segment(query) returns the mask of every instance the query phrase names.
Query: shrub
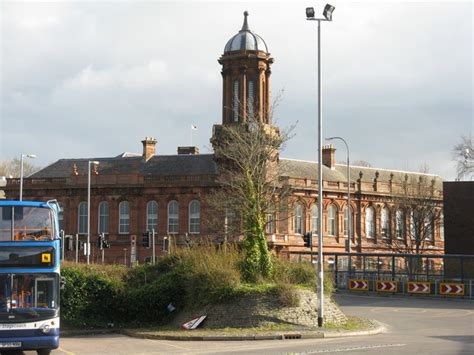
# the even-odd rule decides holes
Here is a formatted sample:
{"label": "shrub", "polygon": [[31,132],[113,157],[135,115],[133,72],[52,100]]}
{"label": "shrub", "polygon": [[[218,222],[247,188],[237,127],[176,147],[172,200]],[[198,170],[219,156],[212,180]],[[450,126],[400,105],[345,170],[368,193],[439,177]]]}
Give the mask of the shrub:
{"label": "shrub", "polygon": [[300,296],[299,294],[293,285],[285,283],[281,283],[276,285],[273,291],[277,296],[279,302],[282,306],[289,307],[295,307],[299,306],[300,302]]}

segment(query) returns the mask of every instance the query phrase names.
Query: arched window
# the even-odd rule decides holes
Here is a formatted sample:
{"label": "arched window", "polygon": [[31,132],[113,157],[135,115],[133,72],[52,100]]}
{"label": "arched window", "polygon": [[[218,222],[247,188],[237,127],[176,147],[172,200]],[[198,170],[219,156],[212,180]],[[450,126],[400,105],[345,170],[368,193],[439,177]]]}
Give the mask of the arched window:
{"label": "arched window", "polygon": [[81,202],[78,207],[78,233],[81,234],[87,234],[88,215],[87,206],[87,202]]}
{"label": "arched window", "polygon": [[275,219],[275,208],[272,204],[267,211],[266,220],[265,230],[267,234],[273,234],[276,232]]}
{"label": "arched window", "polygon": [[[344,235],[347,236],[348,236],[349,232],[349,220],[348,211],[350,211],[350,218],[351,224],[350,223],[351,228],[353,225],[352,223],[353,219],[353,211],[351,207],[350,206],[348,210],[347,206],[344,211]],[[353,235],[353,229],[352,227],[351,230],[351,235]]]}
{"label": "arched window", "polygon": [[239,98],[239,81],[234,79],[233,84],[232,103],[233,119],[234,123],[239,121],[239,105],[240,107]]}
{"label": "arched window", "polygon": [[328,209],[328,235],[333,236],[337,235],[337,211],[336,206],[332,205],[330,205]]}
{"label": "arched window", "polygon": [[295,234],[303,234],[304,232],[304,212],[302,204],[298,203],[295,205],[294,212],[294,228]]}
{"label": "arched window", "polygon": [[424,218],[423,233],[425,239],[429,241],[433,241],[434,239],[434,218],[432,213],[428,213]]}
{"label": "arched window", "polygon": [[254,82],[251,80],[249,80],[248,83],[248,96],[247,100],[248,110],[248,117],[250,118],[254,118]]}
{"label": "arched window", "polygon": [[375,232],[375,227],[374,208],[369,206],[366,210],[365,226],[366,238],[374,238]]}
{"label": "arched window", "polygon": [[99,203],[98,214],[98,232],[101,233],[108,233],[109,231],[108,218],[109,220],[109,207],[108,202],[104,201],[103,201]]}
{"label": "arched window", "polygon": [[387,238],[391,237],[390,236],[390,216],[389,209],[386,207],[384,207],[381,212],[381,229],[382,237]]}
{"label": "arched window", "polygon": [[396,212],[396,235],[397,239],[403,239],[405,234],[405,227],[404,218],[404,214],[402,210],[398,209]]}
{"label": "arched window", "polygon": [[119,234],[127,234],[129,233],[130,213],[129,202],[127,201],[123,201],[119,203]]}
{"label": "arched window", "polygon": [[318,211],[318,207],[315,203],[311,208],[311,228],[312,234],[316,234],[315,235],[319,234],[318,231],[318,220],[319,216]]}
{"label": "arched window", "polygon": [[177,201],[173,200],[168,203],[168,227],[167,229],[169,234],[177,234],[179,231],[179,205]]}
{"label": "arched window", "polygon": [[200,232],[200,202],[196,200],[194,200],[190,202],[189,207],[189,233],[194,234],[199,234]]}
{"label": "arched window", "polygon": [[155,201],[149,201],[147,204],[147,220],[146,229],[151,232],[154,230],[156,234],[158,227],[158,203]]}

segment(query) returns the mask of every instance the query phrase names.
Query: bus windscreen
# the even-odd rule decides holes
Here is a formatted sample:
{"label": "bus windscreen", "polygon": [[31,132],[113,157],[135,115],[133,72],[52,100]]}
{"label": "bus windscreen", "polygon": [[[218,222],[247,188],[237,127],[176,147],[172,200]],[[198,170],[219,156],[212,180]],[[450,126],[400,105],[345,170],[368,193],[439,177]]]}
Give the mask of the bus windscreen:
{"label": "bus windscreen", "polygon": [[49,208],[22,206],[0,206],[0,241],[47,241],[53,239],[53,223],[52,212]]}

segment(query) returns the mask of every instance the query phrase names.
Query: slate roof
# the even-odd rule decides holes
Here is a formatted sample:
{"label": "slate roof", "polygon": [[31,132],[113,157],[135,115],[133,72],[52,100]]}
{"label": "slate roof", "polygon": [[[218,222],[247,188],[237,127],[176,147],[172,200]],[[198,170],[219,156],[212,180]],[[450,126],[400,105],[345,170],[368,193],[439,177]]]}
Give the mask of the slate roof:
{"label": "slate roof", "polygon": [[76,163],[78,173],[81,175],[87,174],[88,165],[88,161],[99,161],[98,171],[101,175],[124,174],[138,174],[146,176],[157,175],[194,175],[217,174],[217,167],[213,159],[213,154],[204,154],[200,155],[182,155],[154,156],[147,161],[144,161],[141,156],[122,155],[110,158],[65,159],[61,159],[30,176],[30,178],[55,178],[68,177],[72,175],[73,167]]}
{"label": "slate roof", "polygon": [[[375,177],[376,172],[378,172],[378,181],[383,182],[388,182],[393,174],[392,181],[398,183],[405,181],[405,176],[408,175],[409,181],[411,183],[418,181],[419,177],[424,177],[430,182],[434,179],[436,188],[442,188],[442,178],[436,175],[413,172],[366,167],[354,166],[350,165],[351,182],[356,182],[359,178],[359,173],[362,172],[362,182],[373,182]],[[289,159],[279,159],[282,163],[283,171],[282,175],[290,177],[298,178],[317,179],[317,170],[318,164],[314,162]],[[347,181],[347,165],[343,164],[336,164],[334,170],[323,165],[323,176],[325,181]]]}
{"label": "slate roof", "polygon": [[[217,167],[212,154],[186,155],[174,155],[154,156],[145,162],[142,157],[128,153],[115,157],[107,158],[61,159],[34,174],[29,178],[64,178],[72,175],[73,165],[76,164],[78,173],[82,175],[87,174],[87,167],[89,159],[99,161],[98,171],[101,175],[132,174],[139,174],[145,176],[190,175],[214,175],[218,173]],[[435,175],[401,171],[355,166],[350,166],[351,182],[356,182],[362,170],[362,182],[373,182],[376,172],[379,172],[378,181],[383,182],[389,182],[392,173],[394,182],[399,183],[405,181],[405,175],[408,175],[410,183],[418,180],[420,176],[427,177],[430,182],[434,178],[437,189],[442,187],[442,178]],[[317,163],[315,162],[281,158],[282,176],[297,178],[317,179]],[[323,175],[325,181],[347,181],[347,170],[345,164],[337,164],[333,170],[323,165]]]}

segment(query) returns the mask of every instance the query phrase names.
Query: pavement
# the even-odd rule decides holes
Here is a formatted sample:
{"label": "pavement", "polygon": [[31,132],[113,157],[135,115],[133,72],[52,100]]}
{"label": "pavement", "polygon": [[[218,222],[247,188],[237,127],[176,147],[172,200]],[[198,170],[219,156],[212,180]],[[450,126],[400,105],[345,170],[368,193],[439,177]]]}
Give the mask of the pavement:
{"label": "pavement", "polygon": [[259,333],[252,333],[252,330],[242,330],[242,335],[228,334],[223,330],[215,329],[217,330],[205,329],[205,335],[200,329],[185,331],[187,330],[175,330],[176,334],[170,334],[174,331],[151,331],[127,329],[90,329],[86,330],[74,329],[61,330],[61,337],[93,336],[107,334],[120,334],[140,339],[161,340],[192,341],[239,341],[262,340],[310,339],[337,338],[344,337],[365,336],[379,334],[385,332],[385,326],[376,320],[369,320],[370,325],[368,329],[360,330],[348,330],[309,328],[267,331],[263,334]]}

